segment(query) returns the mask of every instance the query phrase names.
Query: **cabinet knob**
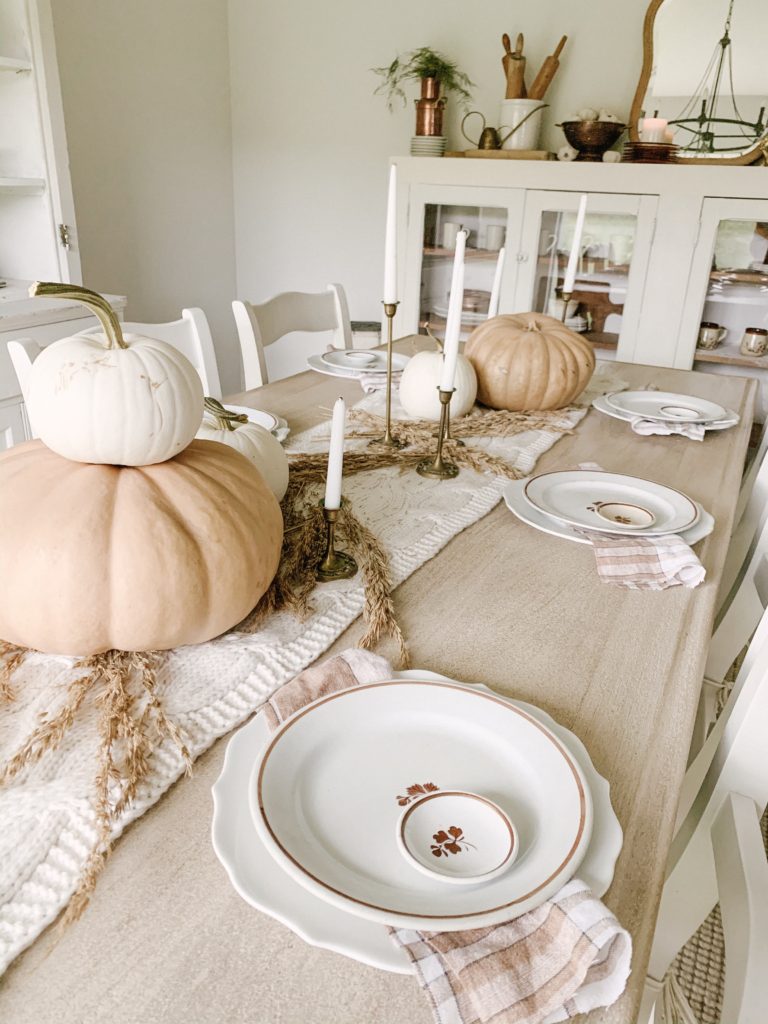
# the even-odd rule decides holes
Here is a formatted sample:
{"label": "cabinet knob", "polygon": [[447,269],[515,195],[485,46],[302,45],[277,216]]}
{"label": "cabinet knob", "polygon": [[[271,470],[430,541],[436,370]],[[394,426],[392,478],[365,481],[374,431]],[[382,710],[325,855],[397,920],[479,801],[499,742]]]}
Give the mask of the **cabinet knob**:
{"label": "cabinet knob", "polygon": [[519,252],[516,256],[516,261],[519,263],[523,263],[528,261],[528,254],[524,252]]}

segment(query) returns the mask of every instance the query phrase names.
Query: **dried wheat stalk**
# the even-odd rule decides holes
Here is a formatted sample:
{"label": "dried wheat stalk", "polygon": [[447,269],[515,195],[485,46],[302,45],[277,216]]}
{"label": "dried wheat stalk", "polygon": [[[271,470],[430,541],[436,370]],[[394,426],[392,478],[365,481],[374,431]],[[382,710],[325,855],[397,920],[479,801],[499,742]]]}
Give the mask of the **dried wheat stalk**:
{"label": "dried wheat stalk", "polygon": [[0,700],[14,700],[14,692],[11,682],[12,675],[25,659],[28,649],[0,640]]}

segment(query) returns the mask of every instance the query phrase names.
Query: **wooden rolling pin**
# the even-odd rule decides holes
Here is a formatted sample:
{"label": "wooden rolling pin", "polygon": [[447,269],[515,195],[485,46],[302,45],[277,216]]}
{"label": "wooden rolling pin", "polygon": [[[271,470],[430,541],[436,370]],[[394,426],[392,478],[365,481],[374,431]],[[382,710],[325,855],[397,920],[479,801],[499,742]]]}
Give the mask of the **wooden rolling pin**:
{"label": "wooden rolling pin", "polygon": [[559,58],[568,37],[563,35],[554,53],[546,58],[535,79],[528,92],[528,97],[532,99],[542,100],[550,85],[559,67]]}
{"label": "wooden rolling pin", "polygon": [[[506,72],[507,76],[506,99],[526,98],[525,73],[526,59],[522,54],[524,43],[524,37],[521,32],[517,37],[514,53],[506,52],[507,61]],[[510,37],[506,37],[508,42]]]}

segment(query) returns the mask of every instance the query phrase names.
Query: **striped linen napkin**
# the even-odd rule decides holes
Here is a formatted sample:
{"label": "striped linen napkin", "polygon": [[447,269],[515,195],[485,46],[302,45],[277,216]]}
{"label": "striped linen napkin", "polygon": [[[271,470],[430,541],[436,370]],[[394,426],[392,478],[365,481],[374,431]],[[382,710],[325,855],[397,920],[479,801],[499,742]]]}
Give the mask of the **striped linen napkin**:
{"label": "striped linen napkin", "polygon": [[655,421],[639,417],[631,420],[631,427],[634,432],[642,436],[655,435],[680,435],[692,440],[703,441],[705,434],[705,425],[701,423],[686,423],[678,421]]}
{"label": "striped linen napkin", "polygon": [[[592,895],[583,881],[571,880],[553,897],[534,910],[511,921],[494,926],[457,932],[437,933],[390,928],[391,938],[408,954],[438,1024],[552,1024],[615,1002],[624,990],[630,969],[631,939],[608,909]],[[385,659],[365,651],[351,649],[306,670],[276,691],[262,710],[272,731],[294,713],[317,698],[351,687],[390,678],[393,670]]]}
{"label": "striped linen napkin", "polygon": [[592,544],[595,556],[598,575],[603,582],[631,589],[659,591],[679,585],[689,588],[695,588],[705,580],[706,571],[693,551],[678,534],[649,537],[608,535],[598,534],[591,531],[580,531]]}

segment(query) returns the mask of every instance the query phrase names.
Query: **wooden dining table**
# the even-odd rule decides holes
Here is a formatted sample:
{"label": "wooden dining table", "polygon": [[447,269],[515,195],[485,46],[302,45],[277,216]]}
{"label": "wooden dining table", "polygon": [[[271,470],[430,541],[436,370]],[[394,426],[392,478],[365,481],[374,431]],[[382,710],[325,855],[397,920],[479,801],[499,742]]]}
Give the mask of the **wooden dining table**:
{"label": "wooden dining table", "polygon": [[[393,598],[416,666],[487,686],[540,706],[583,741],[598,771],[609,780],[613,805],[624,831],[624,844],[605,901],[633,937],[633,970],[625,993],[616,1004],[580,1019],[593,1024],[631,1024],[636,1017],[673,830],[715,608],[751,427],[756,384],[748,379],[616,362],[614,372],[633,388],[655,387],[711,399],[741,414],[739,426],[708,434],[702,443],[678,437],[637,437],[628,424],[591,410],[571,435],[564,436],[538,461],[537,470],[573,468],[584,461],[676,487],[699,501],[715,517],[715,529],[696,549],[708,576],[694,591],[679,586],[662,592],[632,591],[599,582],[590,547],[549,536],[522,523],[503,504],[463,532],[398,587]],[[304,942],[286,926],[247,905],[233,889],[211,846],[212,786],[222,769],[226,736],[197,760],[193,777],[181,779],[119,839],[84,917],[60,936],[51,928],[15,961],[0,984],[0,1021],[9,1024],[430,1024],[432,1013],[414,978],[383,972]],[[286,417],[294,434],[329,417],[331,402],[340,394],[352,403],[362,398],[358,382],[306,372],[230,399]],[[356,644],[363,630],[359,619],[330,647],[329,655]],[[396,347],[409,353],[425,339],[403,339]]]}

